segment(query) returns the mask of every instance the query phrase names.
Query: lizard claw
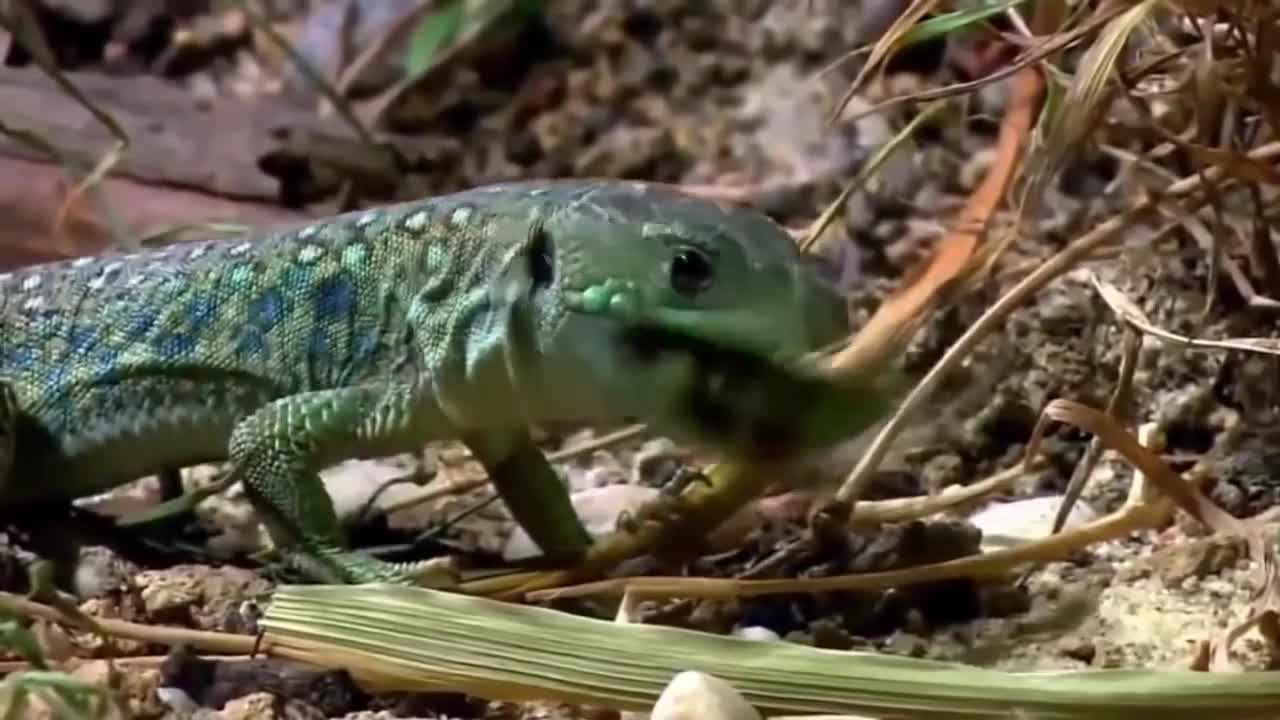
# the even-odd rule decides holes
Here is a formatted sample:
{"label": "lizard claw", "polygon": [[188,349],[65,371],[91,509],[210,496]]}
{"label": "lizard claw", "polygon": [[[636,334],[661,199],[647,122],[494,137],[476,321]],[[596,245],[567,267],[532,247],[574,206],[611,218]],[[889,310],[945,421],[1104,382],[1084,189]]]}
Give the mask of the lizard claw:
{"label": "lizard claw", "polygon": [[707,487],[711,487],[711,480],[701,469],[682,465],[673,470],[661,487],[661,493],[674,499],[683,493],[685,489],[695,484],[701,484]]}
{"label": "lizard claw", "polygon": [[660,494],[657,498],[638,509],[635,513],[628,511],[620,512],[615,523],[615,530],[629,534],[635,534],[644,526],[655,526],[662,527],[678,522],[681,518],[685,510],[685,503],[680,497]]}

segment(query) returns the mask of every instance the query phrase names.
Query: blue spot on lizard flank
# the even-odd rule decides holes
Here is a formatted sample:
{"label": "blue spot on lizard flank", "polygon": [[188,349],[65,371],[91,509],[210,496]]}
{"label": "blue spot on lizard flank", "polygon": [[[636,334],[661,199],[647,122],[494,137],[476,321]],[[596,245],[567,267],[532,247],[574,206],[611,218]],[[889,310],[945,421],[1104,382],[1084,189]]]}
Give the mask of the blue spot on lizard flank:
{"label": "blue spot on lizard flank", "polygon": [[187,303],[185,310],[190,328],[192,333],[199,333],[213,322],[216,307],[214,301],[207,297],[196,297]]}
{"label": "blue spot on lizard flank", "polygon": [[9,367],[24,370],[30,367],[36,361],[38,354],[35,348],[29,345],[13,347],[5,356],[4,364]]}
{"label": "blue spot on lizard flank", "polygon": [[246,326],[238,339],[236,349],[237,355],[241,358],[264,358],[268,355],[265,337],[262,331],[252,326]]}
{"label": "blue spot on lizard flank", "polygon": [[308,289],[311,281],[312,270],[310,266],[302,265],[296,265],[288,268],[285,272],[283,282],[286,292],[293,294]]}
{"label": "blue spot on lizard flank", "polygon": [[285,302],[284,297],[277,288],[271,288],[265,291],[252,302],[248,309],[249,323],[264,332],[269,330],[282,320],[285,314]]}
{"label": "blue spot on lizard flank", "polygon": [[[48,387],[57,388],[65,387],[66,381],[72,370],[73,364],[65,362],[61,363],[51,370],[45,379]],[[70,412],[71,404],[67,402],[65,412]]]}
{"label": "blue spot on lizard flank", "polygon": [[308,348],[308,355],[312,363],[319,362],[328,362],[330,351],[330,342],[326,333],[322,330],[317,328],[310,336]]}
{"label": "blue spot on lizard flank", "polygon": [[163,358],[179,358],[188,354],[195,348],[195,340],[193,336],[185,333],[175,333],[158,336],[152,345]]}
{"label": "blue spot on lizard flank", "polygon": [[131,321],[129,326],[126,331],[126,336],[129,341],[135,342],[143,339],[154,325],[158,316],[154,313],[146,313],[137,316]]}
{"label": "blue spot on lizard flank", "polygon": [[355,288],[349,277],[344,274],[337,274],[321,281],[315,288],[315,306],[314,311],[318,320],[334,320],[348,317],[355,305]]}
{"label": "blue spot on lizard flank", "polygon": [[322,328],[317,327],[312,332],[308,342],[307,353],[307,365],[310,383],[320,386],[329,386],[342,383],[344,362],[338,358],[335,354],[341,341],[337,341],[333,336]]}
{"label": "blue spot on lizard flank", "polygon": [[109,344],[104,344],[99,346],[98,351],[93,358],[96,370],[100,373],[106,373],[114,370],[121,354],[120,349]]}
{"label": "blue spot on lizard flank", "polygon": [[97,342],[98,336],[96,329],[85,326],[74,326],[71,330],[68,339],[68,345],[70,350],[74,352],[81,352],[92,347]]}

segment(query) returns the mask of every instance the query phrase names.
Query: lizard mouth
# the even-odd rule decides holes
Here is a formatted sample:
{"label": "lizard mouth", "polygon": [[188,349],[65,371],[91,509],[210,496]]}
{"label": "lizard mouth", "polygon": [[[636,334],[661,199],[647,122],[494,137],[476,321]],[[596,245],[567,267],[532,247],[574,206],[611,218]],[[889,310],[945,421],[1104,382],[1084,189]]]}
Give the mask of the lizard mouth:
{"label": "lizard mouth", "polygon": [[763,355],[653,325],[630,325],[620,330],[621,345],[635,363],[654,366],[675,355],[691,361],[691,380],[678,390],[675,410],[678,422],[702,441],[750,459],[775,460],[829,447],[861,432],[875,420],[884,408],[883,395],[865,387],[853,388],[801,366],[785,364]]}

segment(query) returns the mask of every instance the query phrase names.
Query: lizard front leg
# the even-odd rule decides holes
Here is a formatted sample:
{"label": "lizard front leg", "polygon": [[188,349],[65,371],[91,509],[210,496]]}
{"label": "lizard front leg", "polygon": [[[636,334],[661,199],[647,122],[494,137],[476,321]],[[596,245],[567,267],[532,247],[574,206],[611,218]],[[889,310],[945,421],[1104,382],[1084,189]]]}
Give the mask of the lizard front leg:
{"label": "lizard front leg", "polygon": [[317,581],[330,583],[415,582],[427,573],[428,563],[393,564],[347,550],[333,505],[317,473],[321,469],[343,459],[382,456],[411,450],[430,437],[438,437],[448,431],[446,418],[418,387],[404,382],[316,391],[285,397],[268,404],[240,422],[231,435],[229,453],[233,473],[238,476],[274,542],[290,564]]}
{"label": "lizard front leg", "polygon": [[559,563],[577,561],[590,545],[592,539],[574,510],[567,490],[546,458],[536,446],[526,429],[517,432],[479,435],[464,438],[464,442],[483,466],[513,518],[528,534],[548,560]]}

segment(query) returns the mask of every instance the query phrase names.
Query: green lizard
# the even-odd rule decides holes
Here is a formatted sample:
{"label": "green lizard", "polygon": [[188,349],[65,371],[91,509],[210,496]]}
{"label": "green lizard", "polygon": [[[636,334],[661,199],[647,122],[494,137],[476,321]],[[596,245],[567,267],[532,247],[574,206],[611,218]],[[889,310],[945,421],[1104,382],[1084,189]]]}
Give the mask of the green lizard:
{"label": "green lizard", "polygon": [[0,511],[9,514],[34,504],[86,496],[165,469],[227,459],[279,550],[307,574],[326,583],[411,580],[414,564],[392,564],[345,549],[334,510],[316,472],[339,461],[414,451],[430,439],[459,438],[474,452],[515,518],[548,555],[577,555],[590,543],[555,472],[530,439],[529,422],[639,419],[674,437],[720,449],[767,441],[770,429],[734,414],[754,401],[736,387],[698,363],[699,341],[737,357],[794,357],[840,338],[847,329],[844,302],[812,271],[786,234],[758,212],[722,207],[656,186],[620,181],[548,181],[499,185],[326,219],[257,240],[228,239],[52,263],[0,276],[0,469]]}

